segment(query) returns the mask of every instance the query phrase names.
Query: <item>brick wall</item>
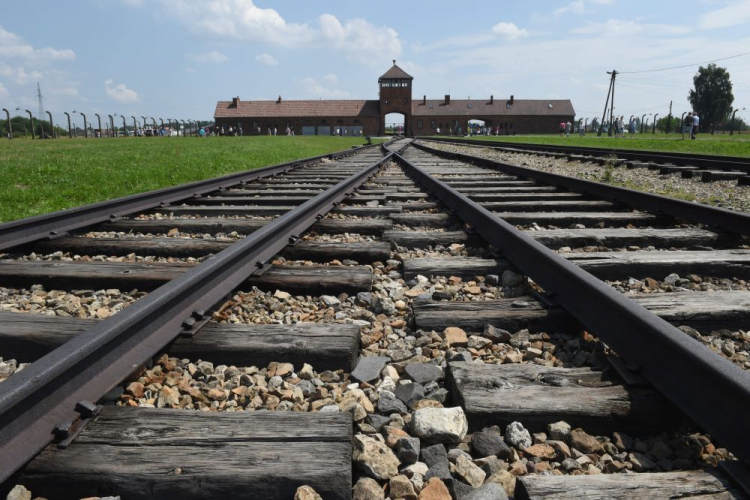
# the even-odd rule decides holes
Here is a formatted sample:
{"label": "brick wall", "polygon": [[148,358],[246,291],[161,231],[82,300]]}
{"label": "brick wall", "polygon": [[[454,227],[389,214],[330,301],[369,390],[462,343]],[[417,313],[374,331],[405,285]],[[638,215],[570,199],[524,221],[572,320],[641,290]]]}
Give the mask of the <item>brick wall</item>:
{"label": "brick wall", "polygon": [[[504,135],[523,134],[549,134],[558,132],[560,122],[574,121],[574,116],[500,116],[496,117],[485,116],[472,119],[485,121],[485,125],[491,127],[501,126],[500,133]],[[463,134],[467,132],[469,119],[464,116],[420,116],[412,118],[411,126],[415,135],[436,135],[439,127],[441,135],[447,135],[454,129],[456,121]]]}
{"label": "brick wall", "polygon": [[[379,122],[379,117],[353,118],[330,117],[322,118],[292,118],[245,118],[238,120],[220,118],[216,119],[217,131],[223,127],[226,131],[230,127],[237,128],[240,123],[244,135],[258,135],[257,126],[261,127],[261,135],[266,135],[269,128],[273,131],[275,126],[278,135],[284,135],[287,125],[291,126],[296,135],[302,135],[302,127],[312,126],[317,128],[328,126],[333,131],[338,127],[363,126],[363,136],[373,136],[378,134]],[[253,131],[253,124],[257,125]]]}

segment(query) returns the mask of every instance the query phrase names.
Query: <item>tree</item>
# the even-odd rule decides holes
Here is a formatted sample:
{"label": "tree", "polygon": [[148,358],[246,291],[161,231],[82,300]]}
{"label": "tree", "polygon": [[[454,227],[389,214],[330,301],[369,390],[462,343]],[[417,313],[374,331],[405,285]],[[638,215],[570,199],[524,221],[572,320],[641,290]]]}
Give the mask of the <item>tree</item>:
{"label": "tree", "polygon": [[709,64],[708,67],[701,66],[694,78],[694,89],[689,92],[688,100],[701,119],[699,128],[703,131],[707,131],[710,125],[726,119],[731,111],[734,98],[729,74],[725,68],[718,67],[714,64]]}
{"label": "tree", "polygon": [[669,120],[669,131],[680,131],[680,118],[672,116],[670,120],[670,116],[665,116],[658,119],[656,125],[656,129],[662,132],[667,132],[667,123]]}

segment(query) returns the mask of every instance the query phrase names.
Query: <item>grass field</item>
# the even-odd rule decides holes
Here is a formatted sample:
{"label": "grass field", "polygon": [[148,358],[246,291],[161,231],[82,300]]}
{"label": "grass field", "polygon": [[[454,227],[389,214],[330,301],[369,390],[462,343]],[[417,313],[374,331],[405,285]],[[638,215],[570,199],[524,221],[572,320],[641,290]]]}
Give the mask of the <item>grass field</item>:
{"label": "grass field", "polygon": [[697,140],[683,139],[681,134],[648,134],[638,135],[634,138],[611,138],[604,135],[600,137],[590,133],[583,137],[576,135],[561,138],[557,135],[509,136],[488,137],[484,136],[471,137],[471,139],[504,142],[528,143],[537,144],[591,147],[600,148],[645,150],[731,156],[739,156],[750,157],[750,133],[744,133],[740,135],[718,134],[712,136],[708,134],[699,134]]}
{"label": "grass field", "polygon": [[6,180],[0,187],[0,221],[4,222],[114,198],[269,165],[345,149],[364,143],[364,138],[320,137],[260,137],[163,138],[65,139],[42,141],[20,140],[0,141],[0,177]]}

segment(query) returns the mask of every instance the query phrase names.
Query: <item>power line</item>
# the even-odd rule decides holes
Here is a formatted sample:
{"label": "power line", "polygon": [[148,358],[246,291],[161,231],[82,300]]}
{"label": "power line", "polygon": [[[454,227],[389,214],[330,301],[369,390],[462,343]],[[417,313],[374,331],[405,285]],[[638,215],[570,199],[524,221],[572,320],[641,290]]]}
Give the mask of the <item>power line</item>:
{"label": "power line", "polygon": [[711,63],[726,60],[743,56],[750,54],[750,52],[747,52],[735,55],[717,59],[695,63],[679,66],[657,69],[636,71],[624,72],[617,72],[623,74],[631,74],[642,73],[657,72],[678,69],[686,68],[702,64]]}

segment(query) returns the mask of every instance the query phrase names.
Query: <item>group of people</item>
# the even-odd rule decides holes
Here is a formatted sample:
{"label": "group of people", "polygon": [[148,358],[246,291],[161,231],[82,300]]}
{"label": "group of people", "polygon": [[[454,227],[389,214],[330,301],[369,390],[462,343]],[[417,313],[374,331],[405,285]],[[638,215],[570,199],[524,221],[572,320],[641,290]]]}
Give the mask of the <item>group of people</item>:
{"label": "group of people", "polygon": [[[625,136],[626,128],[625,127],[624,116],[620,116],[619,118],[615,118],[612,123],[614,137],[619,138],[624,138]],[[636,124],[636,119],[632,115],[628,123],[627,130],[628,136],[633,137],[636,133],[637,129]]]}
{"label": "group of people", "polygon": [[683,134],[689,133],[691,140],[695,140],[698,133],[700,121],[699,115],[695,112],[689,112],[684,120],[683,127]]}
{"label": "group of people", "polygon": [[573,126],[571,122],[569,121],[567,122],[560,122],[559,127],[559,131],[560,137],[568,137],[573,130]]}

